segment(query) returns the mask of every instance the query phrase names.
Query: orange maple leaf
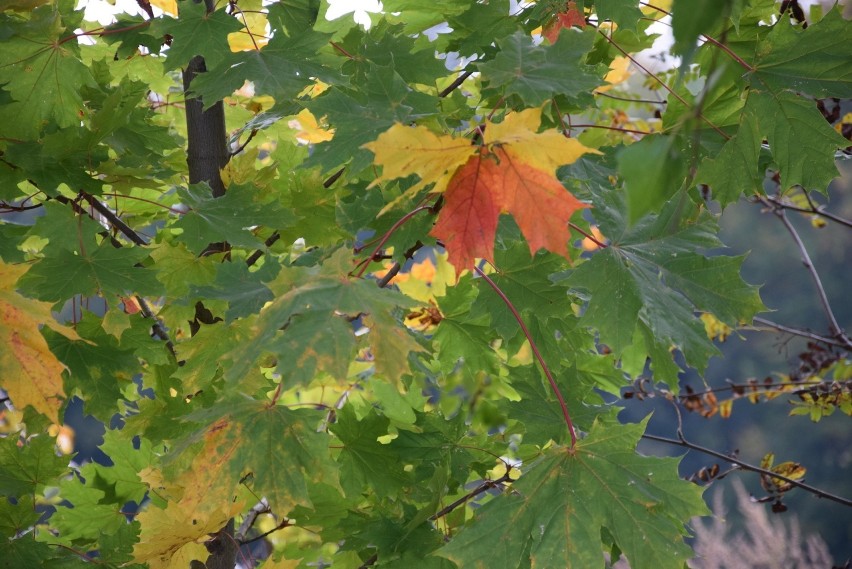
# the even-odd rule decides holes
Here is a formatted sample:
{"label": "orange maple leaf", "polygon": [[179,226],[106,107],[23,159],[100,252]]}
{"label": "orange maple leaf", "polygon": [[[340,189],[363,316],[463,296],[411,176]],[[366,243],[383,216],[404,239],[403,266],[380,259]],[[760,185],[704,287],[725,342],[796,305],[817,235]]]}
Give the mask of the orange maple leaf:
{"label": "orange maple leaf", "polygon": [[486,149],[482,148],[479,154],[472,156],[455,174],[450,181],[444,195],[445,202],[438,219],[430,234],[442,240],[448,253],[448,260],[456,268],[458,273],[472,265],[476,256],[493,262],[493,250],[497,224],[501,207],[495,188],[499,188],[501,174],[499,165]]}
{"label": "orange maple leaf", "polygon": [[569,220],[576,210],[590,207],[574,197],[553,175],[530,166],[517,157],[510,146],[494,148],[493,152],[500,159],[501,185],[499,191],[500,195],[501,211],[512,214],[525,237],[533,255],[540,249],[544,248],[569,259],[567,244],[570,238]]}
{"label": "orange maple leaf", "polygon": [[558,13],[553,21],[550,22],[543,30],[542,35],[552,44],[557,41],[561,29],[566,28],[570,28],[575,25],[584,28],[586,23],[582,10],[578,8],[574,0],[571,0],[566,3],[566,11]]}
{"label": "orange maple leaf", "polygon": [[569,259],[567,243],[570,237],[569,218],[578,210],[589,206],[579,201],[551,174],[528,165],[508,146],[494,146],[490,151],[484,147],[477,156],[471,157],[452,178],[444,195],[445,203],[431,234],[442,240],[448,253],[449,261],[460,272],[471,267],[477,257],[493,262],[493,247],[499,215],[503,212],[512,214],[527,240],[532,254],[542,247]]}

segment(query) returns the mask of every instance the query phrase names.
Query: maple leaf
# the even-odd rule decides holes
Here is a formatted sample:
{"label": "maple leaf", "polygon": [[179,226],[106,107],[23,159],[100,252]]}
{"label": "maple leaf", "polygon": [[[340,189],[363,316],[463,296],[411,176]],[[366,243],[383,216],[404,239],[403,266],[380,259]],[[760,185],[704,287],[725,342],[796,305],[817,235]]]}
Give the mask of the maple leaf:
{"label": "maple leaf", "polygon": [[444,195],[445,203],[437,221],[430,234],[442,240],[449,256],[449,261],[458,271],[471,266],[477,257],[493,260],[493,246],[501,204],[495,199],[494,190],[499,184],[499,164],[483,149],[478,155],[471,157],[465,165],[459,169],[453,177]]}
{"label": "maple leaf", "polygon": [[40,325],[44,325],[72,340],[82,340],[73,329],[58,324],[51,314],[51,303],[29,299],[16,292],[18,279],[24,275],[30,267],[26,265],[8,265],[0,261],[0,342],[4,347],[0,352],[0,374],[3,378],[3,387],[20,410],[29,405],[55,422],[59,423],[59,410],[65,396],[62,379],[62,373],[65,367],[50,350],[39,329]]}
{"label": "maple leaf", "polygon": [[433,192],[444,192],[445,203],[431,235],[443,240],[451,263],[460,271],[470,267],[476,257],[493,260],[493,246],[500,212],[513,214],[533,253],[542,247],[568,258],[567,242],[570,236],[568,221],[575,211],[587,207],[566,190],[552,173],[558,166],[572,163],[585,153],[600,153],[554,130],[537,133],[541,120],[541,108],[532,108],[509,114],[499,123],[486,122],[483,139],[484,144],[479,150],[450,136],[437,136],[424,127],[411,128],[396,124],[365,147],[375,153],[375,163],[383,166],[382,175],[372,184],[416,173],[422,180],[404,195],[418,191],[429,183],[434,183]]}
{"label": "maple leaf", "polygon": [[692,516],[709,513],[701,498],[701,489],[678,478],[676,459],[643,457],[636,454],[634,448],[644,430],[644,424],[632,425],[604,424],[596,421],[588,435],[569,453],[565,447],[555,446],[548,450],[540,462],[527,470],[509,491],[478,510],[476,523],[463,530],[436,554],[454,560],[460,567],[487,567],[492,569],[524,567],[603,567],[601,534],[604,527],[634,567],[654,567],[680,569],[693,552],[683,543],[684,525]]}
{"label": "maple leaf", "polygon": [[558,13],[553,21],[544,28],[542,34],[551,44],[555,43],[562,28],[570,28],[575,25],[584,28],[586,24],[582,9],[578,9],[575,0],[569,0],[566,4],[566,11]]}
{"label": "maple leaf", "polygon": [[375,163],[383,167],[382,175],[372,182],[370,188],[384,181],[410,176],[414,172],[421,180],[403,195],[412,195],[430,183],[435,183],[434,192],[441,192],[445,190],[451,176],[476,150],[468,141],[457,139],[447,135],[437,136],[424,126],[409,127],[396,123],[374,141],[362,146],[375,154]]}

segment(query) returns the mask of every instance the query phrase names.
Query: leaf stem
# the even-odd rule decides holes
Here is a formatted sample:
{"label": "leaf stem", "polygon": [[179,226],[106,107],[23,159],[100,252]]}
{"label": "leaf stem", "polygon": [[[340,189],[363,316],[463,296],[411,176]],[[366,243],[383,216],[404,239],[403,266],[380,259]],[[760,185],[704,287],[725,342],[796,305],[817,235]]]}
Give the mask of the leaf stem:
{"label": "leaf stem", "polygon": [[568,225],[573,229],[580,233],[597,245],[599,247],[603,249],[608,248],[609,245],[598,240],[595,236],[584,230],[572,222],[569,222]]}
{"label": "leaf stem", "polygon": [[474,270],[479,276],[485,280],[506,305],[519,325],[523,333],[529,342],[531,348],[543,371],[549,382],[551,388],[558,400],[564,420],[568,428],[571,441],[570,449],[574,449],[577,440],[575,429],[568,410],[563,396],[556,382],[529,331],[519,313],[512,303],[505,294],[488,275],[481,270],[478,266],[474,266]]}
{"label": "leaf stem", "polygon": [[753,465],[717,451],[702,446],[687,440],[681,434],[677,440],[645,433],[641,438],[683,447],[703,453],[736,465],[744,470],[754,472],[772,478],[781,480],[815,495],[820,498],[824,498],[836,502],[845,506],[852,507],[852,500],[832,494],[815,487],[775,472]]}
{"label": "leaf stem", "polygon": [[354,277],[358,278],[362,277],[370,263],[380,252],[384,245],[395,232],[404,224],[412,218],[418,213],[428,210],[432,210],[433,205],[422,205],[409,212],[399,219],[382,237],[370,255],[359,263],[355,269],[361,268]]}

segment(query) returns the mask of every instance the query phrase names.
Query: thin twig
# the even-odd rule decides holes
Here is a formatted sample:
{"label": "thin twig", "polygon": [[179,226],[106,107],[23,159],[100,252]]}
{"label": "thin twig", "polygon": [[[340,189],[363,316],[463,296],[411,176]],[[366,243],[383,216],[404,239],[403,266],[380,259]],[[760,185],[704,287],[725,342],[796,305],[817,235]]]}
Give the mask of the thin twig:
{"label": "thin twig", "polygon": [[[714,45],[723,51],[744,68],[750,72],[754,71],[754,68],[737,55],[724,44],[721,42],[706,34],[700,34],[705,40]],[[670,16],[671,13],[661,8],[645,2],[640,2],[640,4],[657,11]]]}
{"label": "thin twig", "polygon": [[[817,334],[809,331],[780,324],[761,317],[754,317],[753,321],[764,326],[793,335],[810,339],[819,342],[845,348],[849,347],[838,340]],[[740,329],[750,329],[761,330],[760,328],[746,327]]]}
{"label": "thin twig", "polygon": [[822,209],[822,207],[814,205],[807,193],[804,193],[811,207],[809,208],[803,208],[790,203],[774,196],[767,196],[767,199],[778,206],[787,209],[803,213],[806,213],[820,216],[850,228],[852,228],[852,220],[847,219]]}
{"label": "thin twig", "polygon": [[[428,518],[431,522],[447,515],[459,507],[465,504],[475,497],[491,489],[500,487],[503,484],[514,481],[510,475],[511,468],[507,466],[507,470],[500,478],[493,480],[485,480],[473,490],[453,502]],[[378,560],[378,553],[375,553],[362,564],[358,569],[365,569],[375,564]]]}
{"label": "thin twig", "polygon": [[240,526],[234,536],[235,540],[239,543],[242,544],[246,543],[245,538],[248,532],[253,526],[260,514],[271,512],[268,502],[265,498],[261,498],[259,502],[254,505],[245,516]]}
{"label": "thin twig", "polygon": [[260,540],[275,532],[290,526],[293,525],[291,520],[288,517],[283,520],[273,528],[257,536],[238,542],[242,545],[249,544]]}
{"label": "thin twig", "polygon": [[474,266],[475,272],[486,281],[495,292],[504,302],[518,323],[543,371],[549,382],[551,388],[557,398],[560,405],[564,420],[568,428],[571,440],[571,450],[576,446],[576,433],[565,401],[558,386],[529,331],[519,313],[512,303],[505,294],[488,275],[481,270],[478,266]]}
{"label": "thin twig", "polygon": [[510,475],[511,468],[507,466],[507,471],[500,478],[493,480],[485,480],[476,488],[467,494],[459,498],[430,517],[429,520],[434,521],[447,515],[460,506],[465,504],[473,498],[489,490],[500,486],[505,483],[514,481]]}
{"label": "thin twig", "polygon": [[81,191],[80,195],[100,214],[116,229],[126,236],[129,240],[138,245],[144,246],[148,244],[141,236],[126,224],[120,217],[98,200],[88,193]]}
{"label": "thin twig", "polygon": [[428,210],[433,210],[433,205],[422,205],[409,212],[399,219],[381,238],[371,254],[357,265],[355,269],[361,268],[355,276],[359,278],[363,275],[370,263],[374,260],[381,250],[384,245],[398,228],[414,217],[418,213]]}
{"label": "thin twig", "polygon": [[[604,33],[600,30],[597,31],[601,36],[647,75],[653,79],[686,107],[690,107],[689,103],[655,74],[640,63],[636,59]],[[728,135],[700,112],[696,112],[696,116],[703,121],[727,141],[731,137]]]}
{"label": "thin twig", "polygon": [[812,493],[818,497],[823,498],[839,503],[843,505],[852,507],[852,500],[835,495],[781,474],[745,462],[720,452],[710,449],[689,441],[682,437],[679,439],[674,439],[647,434],[641,436],[645,439],[683,447],[703,453],[736,465],[744,470],[754,472],[772,478],[781,480],[806,491]]}
{"label": "thin twig", "polygon": [[251,129],[250,133],[245,142],[236,149],[230,153],[230,157],[233,157],[242,152],[251,141],[255,137],[258,132],[258,129]]}
{"label": "thin twig", "polygon": [[[82,191],[78,194],[84,199],[99,213],[105,218],[110,225],[119,231],[131,241],[137,245],[144,246],[147,244],[143,238],[107,207],[88,193]],[[163,323],[154,312],[147,300],[138,295],[134,295],[134,298],[139,305],[142,315],[153,322],[152,329],[153,335],[165,342],[167,349],[177,360],[177,356],[174,345],[169,336]]]}
{"label": "thin twig", "polygon": [[646,131],[634,129],[630,129],[621,127],[616,127],[604,125],[590,124],[572,124],[567,128],[571,129],[582,128],[595,128],[635,134],[645,135],[656,134],[652,131]]}
{"label": "thin twig", "polygon": [[829,321],[829,328],[833,335],[844,344],[845,348],[852,348],[852,341],[846,335],[840,326],[835,316],[830,304],[818,273],[800,236],[797,231],[788,218],[784,209],[776,205],[770,200],[758,197],[758,200],[768,207],[781,221],[794,240],[800,252],[803,264],[813,280],[821,303],[825,314]]}
{"label": "thin twig", "polygon": [[634,99],[626,97],[623,97],[612,95],[606,92],[599,92],[597,91],[592,94],[599,96],[601,96],[615,100],[637,103],[653,104],[666,105],[667,101],[654,100],[646,99]]}

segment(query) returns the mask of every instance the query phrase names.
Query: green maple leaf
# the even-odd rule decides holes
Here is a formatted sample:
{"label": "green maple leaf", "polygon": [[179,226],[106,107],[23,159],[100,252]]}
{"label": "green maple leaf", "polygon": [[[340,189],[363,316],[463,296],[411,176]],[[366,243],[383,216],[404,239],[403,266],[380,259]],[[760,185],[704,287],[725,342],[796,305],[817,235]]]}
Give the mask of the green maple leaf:
{"label": "green maple leaf", "polygon": [[44,486],[54,481],[56,477],[66,472],[68,467],[68,458],[55,455],[55,441],[49,436],[35,437],[19,448],[17,436],[11,436],[0,440],[0,496],[10,496],[37,495],[43,490]]}
{"label": "green maple leaf", "polygon": [[355,75],[361,81],[367,79],[371,66],[393,67],[406,82],[433,85],[436,79],[448,73],[442,61],[436,58],[436,53],[432,44],[419,42],[414,38],[401,33],[403,25],[389,26],[386,21],[382,21],[367,32],[366,37],[360,27],[350,31],[341,43],[341,47],[354,57],[345,63],[342,69],[345,73]]}
{"label": "green maple leaf", "polygon": [[320,8],[320,4],[318,0],[284,0],[268,6],[268,19],[273,28],[285,30],[290,35],[299,33],[306,29],[313,28],[319,15]]}
{"label": "green maple leaf", "polygon": [[[680,147],[681,140],[677,136],[661,135],[650,135],[618,152],[618,168],[624,180],[629,214],[629,222],[633,223],[649,212],[656,212],[674,196],[684,183],[687,175],[687,165]],[[649,168],[649,164],[654,164],[653,168]]]}
{"label": "green maple leaf", "polygon": [[788,20],[783,19],[774,25],[771,32],[759,43],[750,79],[754,88],[765,88],[775,92],[787,90],[809,94],[816,98],[832,97],[852,98],[852,68],[849,64],[849,46],[852,42],[852,27],[842,17],[839,9],[834,8],[819,21],[804,30],[789,24]]}
{"label": "green maple leaf", "polygon": [[[580,63],[591,49],[595,36],[593,32],[560,34],[556,44],[549,46],[535,46],[527,33],[518,32],[497,42],[501,50],[493,60],[479,66],[480,70],[488,80],[488,87],[501,89],[507,95],[517,95],[527,104],[536,105],[556,95],[560,95],[575,99],[586,95],[603,82],[595,67]],[[566,62],[572,62],[575,67],[569,71],[565,66]]]}
{"label": "green maple leaf", "polygon": [[849,142],[835,131],[823,118],[813,102],[789,92],[774,93],[753,91],[749,96],[744,112],[756,117],[760,131],[768,140],[774,161],[780,171],[781,183],[784,190],[798,184],[809,190],[825,191],[830,181],[839,175],[835,161],[835,150],[848,146]]}
{"label": "green maple leaf", "polygon": [[77,332],[87,341],[73,341],[60,334],[50,331],[43,332],[51,350],[69,369],[70,373],[64,382],[66,391],[72,394],[74,389],[79,390],[79,395],[86,403],[86,412],[105,422],[109,421],[118,410],[117,400],[122,399],[122,390],[128,386],[140,367],[137,355],[131,350],[121,349],[115,337],[106,333],[101,326],[101,319],[86,311],[77,325]]}
{"label": "green maple leaf", "polygon": [[717,200],[724,206],[737,201],[742,194],[750,195],[762,191],[763,172],[758,171],[758,162],[760,155],[762,139],[757,119],[753,113],[743,113],[737,133],[726,143],[715,157],[704,161],[696,175],[696,182],[709,185],[713,191],[713,198]]}
{"label": "green maple leaf", "polygon": [[694,314],[697,310],[709,312],[731,325],[750,320],[754,314],[764,309],[756,288],[743,282],[738,272],[745,257],[705,256],[695,251],[719,246],[715,224],[706,217],[697,222],[677,222],[678,203],[671,202],[659,216],[649,216],[628,229],[624,219],[624,207],[610,191],[596,214],[603,231],[612,241],[609,247],[597,253],[568,277],[568,284],[591,291],[592,296],[582,320],[600,331],[601,341],[610,345],[617,354],[633,342],[636,325],[640,320],[653,331],[655,341],[666,348],[680,347],[690,364],[702,370],[709,357],[716,352]]}
{"label": "green maple leaf", "polygon": [[380,443],[377,439],[388,434],[389,420],[371,411],[359,421],[350,407],[345,407],[338,412],[337,421],[328,429],[339,438],[343,446],[338,460],[340,464],[341,482],[347,496],[359,496],[369,487],[380,497],[392,495],[403,487],[407,482],[408,477],[404,471],[398,457],[389,445]]}
{"label": "green maple leaf", "polygon": [[[570,311],[566,288],[553,284],[549,276],[567,268],[564,258],[541,250],[534,256],[530,256],[529,249],[521,240],[513,241],[507,248],[499,247],[495,249],[495,264],[496,270],[490,277],[512,302],[522,314],[533,313],[543,321],[564,316]],[[479,293],[471,308],[473,314],[489,314],[491,318],[491,325],[504,339],[509,340],[516,336],[520,330],[519,325],[500,297],[482,280],[478,280]]]}
{"label": "green maple leaf", "polygon": [[[222,359],[230,362],[225,378],[232,381],[239,380],[262,354],[271,354],[278,359],[279,370],[288,381],[293,377],[305,377],[304,371],[291,370],[293,360],[301,358],[312,366],[339,374],[346,369],[351,359],[354,330],[344,319],[361,316],[369,320],[370,331],[366,337],[376,355],[376,368],[389,379],[396,381],[408,368],[407,353],[422,350],[392,313],[400,308],[414,305],[407,298],[393,291],[380,289],[371,281],[348,278],[351,258],[346,251],[340,250],[324,263],[322,267],[309,270],[295,267],[283,269],[272,288],[283,288],[276,298],[263,309],[256,319],[234,323],[234,332],[241,343],[240,347],[224,354]],[[323,336],[323,326],[332,333]]]}
{"label": "green maple leaf", "polygon": [[437,99],[411,89],[392,67],[371,66],[366,74],[369,78],[361,92],[337,88],[330,89],[328,93],[312,101],[306,102],[305,106],[317,117],[326,116],[329,124],[335,128],[335,135],[331,141],[317,145],[313,153],[304,163],[305,167],[321,166],[324,173],[351,159],[350,166],[353,172],[359,172],[372,163],[373,153],[361,147],[366,143],[371,142],[397,122],[406,123],[418,118],[435,114]]}
{"label": "green maple leaf", "polygon": [[446,373],[453,371],[460,361],[472,373],[483,371],[491,372],[496,370],[499,364],[497,355],[491,347],[490,343],[493,339],[493,330],[490,325],[490,316],[486,314],[471,315],[470,306],[476,295],[476,290],[471,288],[454,287],[447,289],[447,294],[437,300],[443,317],[432,338],[442,370]]}
{"label": "green maple leaf", "polygon": [[272,292],[265,283],[271,281],[279,271],[280,267],[275,261],[270,259],[259,269],[253,271],[244,263],[227,263],[219,265],[213,282],[205,286],[193,287],[190,297],[201,299],[220,299],[228,302],[228,308],[224,316],[226,322],[230,322],[237,318],[244,317],[258,312],[266,302],[273,300],[274,296]]}
{"label": "green maple leaf", "polygon": [[[205,424],[202,429],[175,443],[176,455],[171,460],[181,457],[187,445],[191,445],[196,464],[209,469],[204,478],[215,482],[215,488],[233,489],[251,473],[248,485],[257,496],[266,496],[273,511],[286,511],[298,504],[310,506],[307,482],[311,481],[337,485],[337,469],[328,452],[328,435],[316,431],[324,413],[307,409],[295,409],[238,396],[187,416],[188,421]],[[183,460],[176,462],[172,468],[184,469]],[[200,447],[194,444],[198,440],[206,441]],[[215,437],[214,442],[206,442],[207,437]]]}
{"label": "green maple leaf", "polygon": [[616,23],[621,28],[635,31],[637,28],[637,24],[643,16],[636,4],[633,0],[595,0],[595,9],[598,15],[601,20],[610,20]]}
{"label": "green maple leaf", "polygon": [[171,36],[172,40],[164,64],[164,70],[167,71],[184,66],[195,56],[203,56],[208,70],[213,68],[232,55],[228,42],[227,35],[243,28],[239,20],[222,9],[208,13],[204,3],[186,2],[180,5],[179,19],[167,18],[156,19],[151,33]]}
{"label": "green maple leaf", "polygon": [[80,253],[65,249],[36,263],[22,280],[22,286],[30,288],[41,300],[56,301],[66,300],[77,294],[88,296],[99,294],[106,297],[125,296],[132,293],[144,294],[158,294],[163,287],[158,283],[152,270],[137,266],[139,262],[149,255],[147,250],[137,247],[127,247],[117,248],[106,241],[94,249],[87,249]]}
{"label": "green maple leaf", "polygon": [[0,106],[0,121],[3,125],[4,136],[28,140],[35,139],[46,124],[52,120],[61,127],[69,127],[79,123],[84,113],[85,105],[80,91],[85,87],[95,87],[96,83],[90,69],[80,59],[80,47],[76,41],[60,41],[77,23],[63,20],[59,11],[50,6],[42,6],[35,9],[28,21],[5,19],[4,45],[3,50],[5,64],[0,66],[0,85],[14,101]]}
{"label": "green maple leaf", "polygon": [[605,530],[634,567],[680,568],[695,554],[683,541],[685,523],[694,516],[710,514],[702,499],[700,488],[679,478],[676,459],[643,457],[635,453],[635,446],[644,431],[645,424],[632,425],[602,424],[598,422],[573,450],[560,446],[551,447],[536,464],[523,468],[524,474],[505,492],[477,511],[476,522],[463,530],[436,554],[450,559],[461,567],[500,569],[560,567],[604,568],[601,533]]}
{"label": "green maple leaf", "polygon": [[162,243],[152,252],[151,257],[155,262],[154,266],[157,272],[157,279],[163,284],[170,295],[175,298],[185,296],[193,285],[202,287],[210,283],[216,278],[220,271],[234,269],[224,269],[238,263],[219,264],[209,256],[200,256],[188,250],[184,244],[176,244]]}
{"label": "green maple leaf", "polygon": [[28,529],[36,523],[42,514],[36,511],[33,496],[25,494],[17,497],[14,504],[8,500],[4,499],[0,500],[0,536],[4,536],[0,541],[7,541],[7,536],[24,535]]}
{"label": "green maple leaf", "polygon": [[186,243],[190,250],[199,254],[211,243],[226,241],[233,246],[252,249],[263,247],[263,239],[256,237],[252,232],[252,227],[260,225],[272,228],[285,227],[294,222],[295,218],[292,214],[274,201],[262,200],[253,186],[247,185],[232,185],[223,197],[214,198],[209,187],[206,183],[200,183],[178,191],[184,203],[192,209],[172,225],[183,232],[175,238],[181,242]]}
{"label": "green maple leaf", "polygon": [[203,99],[206,108],[230,95],[247,81],[253,82],[256,93],[272,96],[279,104],[296,98],[305,87],[318,80],[331,84],[340,83],[340,73],[325,63],[317,53],[328,44],[331,36],[310,30],[301,30],[291,36],[277,32],[262,50],[227,54],[217,66],[208,66],[208,73],[200,74],[194,79],[191,86],[192,92]]}
{"label": "green maple leaf", "polygon": [[472,463],[476,460],[465,443],[473,443],[467,436],[469,429],[462,414],[450,419],[431,414],[417,413],[416,431],[399,430],[397,437],[389,444],[400,460],[415,465],[415,475],[418,480],[426,481],[432,479],[438,470],[445,470],[447,474],[448,492],[452,493],[465,483],[469,475]]}
{"label": "green maple leaf", "polygon": [[443,22],[448,18],[462,13],[470,7],[470,2],[466,0],[441,0],[437,1],[425,0],[388,0],[382,3],[385,11],[390,15],[395,12],[392,16],[393,20],[403,22],[405,26],[404,30],[406,34],[416,34]]}
{"label": "green maple leaf", "polygon": [[[536,368],[530,367],[516,368],[511,371],[512,387],[521,397],[519,401],[508,401],[500,402],[506,407],[509,418],[520,422],[523,426],[523,443],[544,446],[551,440],[564,445],[569,439],[569,432],[558,401],[541,373]],[[575,368],[568,368],[555,373],[555,379],[566,401],[572,421],[578,428],[587,428],[600,413],[600,409],[592,406],[592,402],[600,399],[594,393],[595,382],[591,381]]]}

